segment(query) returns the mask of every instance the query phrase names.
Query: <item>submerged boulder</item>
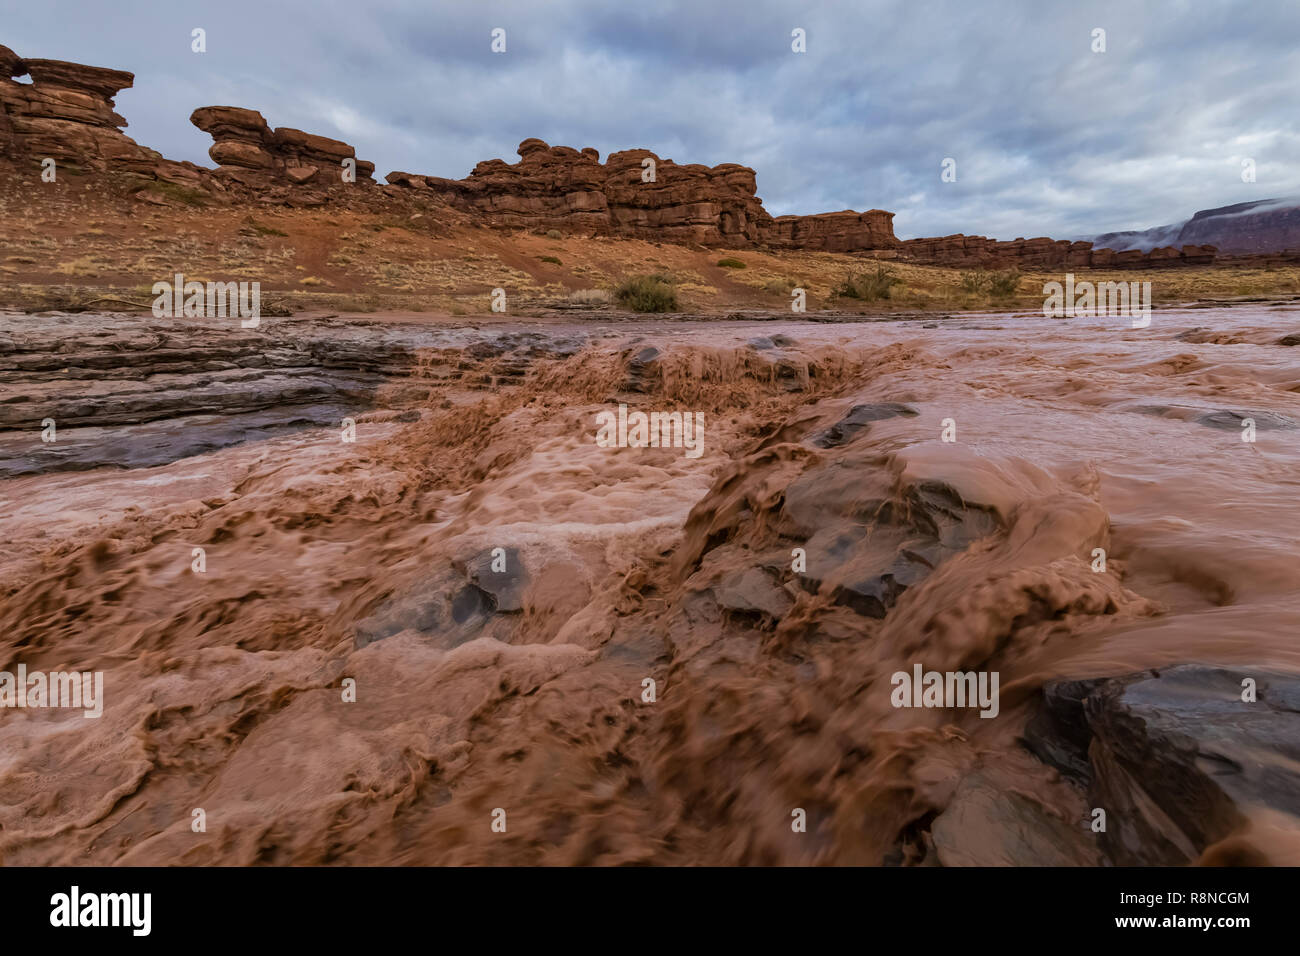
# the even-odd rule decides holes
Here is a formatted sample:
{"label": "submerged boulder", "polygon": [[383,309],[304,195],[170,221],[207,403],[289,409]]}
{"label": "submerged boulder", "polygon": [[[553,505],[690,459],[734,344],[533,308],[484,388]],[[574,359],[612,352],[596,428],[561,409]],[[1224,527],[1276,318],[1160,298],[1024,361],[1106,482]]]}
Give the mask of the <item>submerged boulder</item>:
{"label": "submerged boulder", "polygon": [[[1024,741],[1030,751],[1086,788],[1092,806],[1106,810],[1107,829],[1099,836],[1108,857],[1117,865],[1173,865],[1195,862],[1211,847],[1239,831],[1255,811],[1269,811],[1300,818],[1300,675],[1247,667],[1230,668],[1191,664],[1113,678],[1053,682],[1044,688],[1040,709],[1027,726]],[[1253,848],[1261,859],[1269,854],[1267,845]]]}

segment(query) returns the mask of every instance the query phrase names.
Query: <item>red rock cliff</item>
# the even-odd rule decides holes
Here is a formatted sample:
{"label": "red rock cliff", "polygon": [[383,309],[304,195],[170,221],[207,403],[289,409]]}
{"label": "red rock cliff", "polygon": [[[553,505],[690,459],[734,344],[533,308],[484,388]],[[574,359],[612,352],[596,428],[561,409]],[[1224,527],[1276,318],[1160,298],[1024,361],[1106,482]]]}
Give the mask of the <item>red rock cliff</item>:
{"label": "red rock cliff", "polygon": [[1212,245],[1186,245],[1179,249],[1171,247],[1159,248],[1146,253],[1135,250],[1117,252],[1109,248],[1093,249],[1093,243],[1086,241],[1052,240],[1046,237],[1000,241],[986,237],[957,234],[952,236],[905,240],[899,246],[899,257],[921,263],[972,268],[1017,268],[1029,270],[1084,268],[1153,268],[1208,264],[1214,261],[1216,250]]}
{"label": "red rock cliff", "polygon": [[[159,152],[140,146],[120,131],[128,122],[114,110],[116,93],[133,85],[134,76],[126,72],[48,59],[22,59],[10,49],[0,45],[0,155],[38,161],[48,158],[94,170],[117,168],[177,182],[197,182],[202,174],[198,166],[165,160]],[[13,78],[30,75],[31,83],[19,83]]]}
{"label": "red rock cliff", "polygon": [[519,162],[511,165],[497,158],[479,163],[465,180],[456,180],[398,172],[387,175],[388,183],[438,193],[450,203],[476,215],[489,225],[507,228],[552,229],[579,235],[612,235],[653,240],[735,246],[762,244],[785,248],[807,248],[842,252],[891,249],[899,244],[892,231],[892,214],[879,210],[772,218],[757,196],[755,171],[739,164],[681,165],[643,149],[614,152],[603,165],[595,148],[552,147],[538,139],[527,139],[518,146]]}
{"label": "red rock cliff", "polygon": [[356,159],[354,148],[347,143],[291,128],[270,128],[261,113],[253,110],[224,106],[210,106],[197,109],[190,115],[191,122],[215,139],[208,154],[219,166],[218,174],[252,184],[265,181],[278,181],[295,184],[330,185],[343,182],[343,159],[355,160],[356,182],[371,182],[374,163]]}

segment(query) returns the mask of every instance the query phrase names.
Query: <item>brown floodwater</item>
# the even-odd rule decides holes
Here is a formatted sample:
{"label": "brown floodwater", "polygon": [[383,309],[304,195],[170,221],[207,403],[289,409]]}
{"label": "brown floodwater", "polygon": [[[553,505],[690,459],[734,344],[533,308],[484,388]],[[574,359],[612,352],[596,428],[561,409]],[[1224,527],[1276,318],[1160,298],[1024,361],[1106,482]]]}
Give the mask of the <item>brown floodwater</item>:
{"label": "brown floodwater", "polygon": [[[1123,321],[995,314],[895,321],[523,322],[542,342],[514,385],[424,374],[455,356],[472,373],[474,336],[415,349],[412,377],[426,388],[376,399],[420,416],[359,418],[355,443],[340,442],[337,428],[311,428],[151,466],[27,474],[0,481],[0,669],[103,671],[103,717],[52,709],[0,710],[0,859],[9,864],[626,864],[883,864],[926,860],[929,826],[970,774],[1085,829],[1085,797],[1018,743],[1034,695],[1051,678],[1114,675],[1190,661],[1300,671],[1300,351],[1277,342],[1300,329],[1300,303],[1159,311],[1145,330]],[[924,669],[997,671],[1001,682],[999,714],[891,706],[891,673]],[[704,451],[601,446],[596,415],[624,403],[634,410],[700,413]],[[1261,813],[1247,835],[1276,862],[1300,863],[1300,823]],[[904,560],[908,586],[885,597],[864,585]],[[548,354],[548,336],[582,339],[574,354]],[[795,808],[807,813],[807,833],[791,831]],[[192,571],[193,548],[205,549],[206,570]],[[973,829],[971,846],[1003,836]]]}

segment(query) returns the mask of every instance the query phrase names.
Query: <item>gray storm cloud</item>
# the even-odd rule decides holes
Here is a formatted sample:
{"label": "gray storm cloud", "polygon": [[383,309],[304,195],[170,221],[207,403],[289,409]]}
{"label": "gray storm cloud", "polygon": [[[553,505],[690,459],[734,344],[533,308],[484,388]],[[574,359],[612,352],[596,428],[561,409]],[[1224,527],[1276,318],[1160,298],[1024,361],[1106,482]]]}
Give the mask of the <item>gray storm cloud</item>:
{"label": "gray storm cloud", "polygon": [[[117,99],[134,139],[171,157],[208,164],[208,139],[186,121],[194,107],[218,104],[257,108],[273,123],[346,139],[382,173],[395,168],[460,178],[482,158],[515,159],[514,148],[526,136],[602,152],[643,146],[681,162],[740,162],[758,170],[759,193],[773,214],[875,208],[894,210],[898,235],[1072,236],[1148,227],[1187,218],[1197,209],[1300,193],[1300,131],[1294,107],[1294,79],[1300,75],[1300,5],[1293,2],[1040,4],[1028,2],[712,2],[665,0],[646,5],[578,0],[454,2],[450,0],[309,3],[59,0],[35,4],[1,0],[0,41],[25,56],[65,59],[133,71],[137,84]],[[207,53],[190,52],[190,30],[207,30]],[[491,30],[506,29],[507,53],[491,53]],[[791,30],[806,30],[807,53],[791,52]],[[1256,160],[1256,183],[1240,181],[1243,158]],[[957,182],[940,182],[941,163],[956,160]],[[1095,28],[1106,30],[1106,53],[1092,52]]]}

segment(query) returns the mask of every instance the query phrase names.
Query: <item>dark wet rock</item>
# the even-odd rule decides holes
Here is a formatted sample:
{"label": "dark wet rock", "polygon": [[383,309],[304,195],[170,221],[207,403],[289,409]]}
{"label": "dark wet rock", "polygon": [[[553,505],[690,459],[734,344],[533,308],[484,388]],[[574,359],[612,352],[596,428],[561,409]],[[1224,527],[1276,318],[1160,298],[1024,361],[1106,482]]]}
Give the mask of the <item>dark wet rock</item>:
{"label": "dark wet rock", "polygon": [[1183,417],[1188,413],[1186,409],[1178,409],[1173,406],[1163,405],[1135,405],[1127,408],[1126,410],[1134,413],[1150,415],[1155,417],[1168,418],[1176,418]]}
{"label": "dark wet rock", "polygon": [[[514,331],[439,330],[358,320],[301,320],[283,324],[264,318],[258,328],[243,329],[238,319],[182,319],[84,314],[47,317],[0,315],[0,476],[100,467],[148,467],[312,426],[340,426],[342,420],[379,407],[422,403],[429,395],[429,380],[475,382],[478,375],[496,382],[517,380],[526,366],[538,357],[564,357],[582,348],[584,338],[564,336],[543,343],[536,335]],[[44,420],[53,419],[58,430],[56,443],[40,442]],[[472,350],[484,355],[479,362],[463,360]],[[408,406],[399,421],[415,420]]]}
{"label": "dark wet rock", "polygon": [[926,578],[940,563],[1000,527],[991,509],[963,500],[955,490],[940,482],[920,482],[896,489],[892,476],[874,460],[863,462],[833,461],[807,471],[787,487],[781,514],[790,522],[789,537],[805,537],[806,569],[798,576],[801,587],[813,593],[828,587],[833,601],[867,617],[883,618],[904,592]]}
{"label": "dark wet rock", "polygon": [[1289,346],[1293,346],[1300,345],[1300,333],[1291,333],[1278,340],[1278,345]]}
{"label": "dark wet rock", "polygon": [[444,568],[408,581],[355,623],[354,646],[359,649],[404,632],[413,632],[423,642],[448,650],[481,636],[505,637],[510,627],[507,618],[497,615],[496,597],[474,583],[465,581],[465,570],[445,565]]}
{"label": "dark wet rock", "polygon": [[1243,422],[1248,418],[1254,421],[1257,430],[1295,429],[1299,423],[1288,417],[1264,411],[1239,412],[1228,410],[1221,410],[1200,416],[1195,420],[1199,424],[1221,429],[1239,431]]}
{"label": "dark wet rock", "polygon": [[492,598],[487,592],[473,584],[468,584],[456,592],[451,604],[451,614],[454,621],[462,625],[473,620],[485,618],[491,614],[494,609]]}
{"label": "dark wet rock", "polygon": [[529,579],[519,551],[511,546],[499,549],[490,549],[478,555],[465,564],[465,572],[473,586],[483,594],[494,612],[513,613],[523,610],[523,598]]}
{"label": "dark wet rock", "polygon": [[792,346],[796,344],[794,339],[782,334],[775,334],[770,336],[759,336],[749,339],[746,344],[751,348],[760,351],[765,351]]}
{"label": "dark wet rock", "polygon": [[802,391],[808,387],[810,378],[808,366],[803,362],[792,358],[780,357],[773,364],[773,369],[777,380],[785,391],[790,392]]}
{"label": "dark wet rock", "polygon": [[835,587],[834,596],[836,603],[848,607],[865,616],[883,618],[905,590],[921,581],[933,570],[935,565],[921,556],[920,550],[903,547],[896,554],[887,569],[870,568],[847,579]]}
{"label": "dark wet rock", "polygon": [[408,629],[424,632],[436,631],[444,621],[444,602],[440,596],[427,597],[417,595],[407,597],[388,604],[372,615],[357,622],[354,646],[359,649]]}
{"label": "dark wet rock", "polygon": [[831,580],[831,597],[834,602],[866,617],[883,618],[905,590],[924,579],[941,559],[935,541],[925,539],[905,541],[906,530],[884,526],[870,532],[860,526],[840,530],[826,529],[813,536],[806,545],[807,570],[800,578],[803,587],[812,593],[820,590],[827,580]]}
{"label": "dark wet rock", "polygon": [[1037,803],[1008,789],[978,769],[964,777],[947,808],[932,822],[931,833],[939,862],[944,866],[1094,866],[1101,863],[1095,840],[1083,821],[1074,826],[1049,812]]}
{"label": "dark wet rock", "polygon": [[1196,407],[1163,405],[1136,405],[1127,407],[1128,411],[1168,419],[1185,421],[1223,430],[1240,431],[1244,420],[1249,417],[1254,421],[1257,430],[1293,429],[1300,426],[1297,422],[1289,417],[1265,411],[1216,410],[1209,413]]}
{"label": "dark wet rock", "polygon": [[358,407],[322,404],[219,415],[195,415],[106,428],[92,427],[58,427],[63,423],[56,418],[56,441],[44,443],[39,423],[22,431],[0,431],[0,479],[62,471],[85,471],[107,466],[130,469],[154,467],[248,442],[279,438],[313,428],[338,426],[344,417],[358,415]]}
{"label": "dark wet rock", "polygon": [[843,418],[828,429],[813,436],[811,442],[819,448],[829,448],[838,447],[846,443],[873,422],[901,416],[915,417],[919,412],[909,406],[899,403],[886,402],[855,405]]}
{"label": "dark wet rock", "polygon": [[670,659],[669,647],[662,637],[646,632],[639,632],[635,634],[617,634],[601,648],[601,659],[645,667]]}
{"label": "dark wet rock", "polygon": [[894,483],[891,476],[875,461],[860,462],[835,459],[806,471],[787,486],[781,514],[791,523],[791,535],[805,539],[825,527],[840,527],[847,522],[862,523],[874,521],[894,495]]}
{"label": "dark wet rock", "polygon": [[1099,683],[1094,680],[1065,680],[1050,683],[1044,686],[1040,703],[1028,721],[1023,741],[1027,748],[1042,761],[1055,767],[1066,776],[1085,788],[1091,781],[1092,770],[1087,755],[1091,734],[1084,712],[1084,700]]}
{"label": "dark wet rock", "polygon": [[[1045,686],[1041,710],[1026,728],[1025,743],[1031,751],[1075,780],[1086,779],[1090,805],[1107,810],[1107,831],[1100,836],[1106,855],[1117,865],[1175,865],[1195,861],[1205,849],[1236,831],[1255,807],[1300,817],[1300,676],[1246,667],[1225,668],[1200,665],[1183,665],[1169,669],[1095,680],[1054,683]],[[1243,701],[1243,679],[1255,680],[1256,700]]]}
{"label": "dark wet rock", "polygon": [[658,363],[662,355],[658,347],[648,346],[640,349],[627,359],[627,370],[628,376],[623,386],[625,391],[642,393],[648,391],[652,380],[658,371]]}
{"label": "dark wet rock", "polygon": [[783,617],[793,602],[789,595],[769,572],[761,568],[750,568],[741,572],[732,574],[723,579],[714,589],[714,595],[721,607],[728,611],[741,614],[764,615],[777,620]]}
{"label": "dark wet rock", "polygon": [[[910,487],[906,501],[896,509],[895,520],[908,522],[927,537],[936,539],[941,548],[954,552],[963,550],[975,541],[992,533],[998,528],[999,522],[993,511],[976,503],[965,501],[955,489],[941,482],[927,481]],[[935,550],[934,557],[940,556]]]}

